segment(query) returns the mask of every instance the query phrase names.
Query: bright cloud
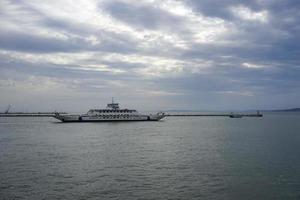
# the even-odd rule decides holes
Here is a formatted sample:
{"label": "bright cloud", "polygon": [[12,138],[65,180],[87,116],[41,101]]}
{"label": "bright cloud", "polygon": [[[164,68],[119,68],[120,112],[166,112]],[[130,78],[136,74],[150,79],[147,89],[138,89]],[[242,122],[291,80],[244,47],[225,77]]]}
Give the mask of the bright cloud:
{"label": "bright cloud", "polygon": [[244,6],[237,6],[235,7],[231,7],[231,10],[234,15],[244,20],[255,21],[261,22],[263,23],[267,23],[268,21],[268,12],[265,10],[259,12],[255,12],[251,10],[251,9]]}
{"label": "bright cloud", "polygon": [[250,68],[257,69],[263,68],[266,66],[254,64],[252,63],[248,63],[244,62],[246,63],[242,63],[242,66],[246,68]]}

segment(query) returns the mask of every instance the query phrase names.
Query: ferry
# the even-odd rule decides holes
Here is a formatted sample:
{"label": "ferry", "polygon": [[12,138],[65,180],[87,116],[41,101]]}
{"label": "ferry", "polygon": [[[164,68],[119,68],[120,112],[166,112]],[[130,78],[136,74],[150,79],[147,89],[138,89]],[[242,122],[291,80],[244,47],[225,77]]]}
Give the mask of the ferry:
{"label": "ferry", "polygon": [[137,110],[131,109],[120,109],[119,104],[114,102],[113,98],[111,103],[107,104],[107,108],[105,109],[91,109],[85,114],[80,115],[76,115],[62,114],[56,113],[53,117],[61,121],[62,122],[109,122],[130,121],[158,121],[165,117],[165,115],[163,112],[159,112],[155,114],[146,115],[144,114],[140,114]]}

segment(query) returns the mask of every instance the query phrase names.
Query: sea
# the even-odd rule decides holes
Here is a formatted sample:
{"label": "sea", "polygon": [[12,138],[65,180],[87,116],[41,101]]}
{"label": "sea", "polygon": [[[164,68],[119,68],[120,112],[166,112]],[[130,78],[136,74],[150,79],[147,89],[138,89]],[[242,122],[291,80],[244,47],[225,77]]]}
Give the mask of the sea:
{"label": "sea", "polygon": [[108,199],[135,200],[161,200],[172,199],[177,200],[212,199],[250,199],[277,200],[300,199],[300,113],[292,112],[270,112],[259,118],[254,117],[234,119],[226,117],[168,117],[158,122],[76,123],[61,123],[52,118],[32,118],[28,117],[12,118],[0,118],[0,200],[8,200],[26,199],[30,200],[55,199],[72,200]]}

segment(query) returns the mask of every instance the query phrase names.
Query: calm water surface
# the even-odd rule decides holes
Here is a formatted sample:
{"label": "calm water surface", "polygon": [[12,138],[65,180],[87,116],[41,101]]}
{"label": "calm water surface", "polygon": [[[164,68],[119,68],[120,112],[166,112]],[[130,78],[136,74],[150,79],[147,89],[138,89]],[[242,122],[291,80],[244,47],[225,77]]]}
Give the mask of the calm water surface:
{"label": "calm water surface", "polygon": [[270,113],[261,118],[251,118],[233,119],[221,117],[199,117],[181,118],[169,117],[160,122],[100,123],[80,123],[64,124],[50,118],[0,118],[0,199],[141,199],[300,199],[300,113]]}

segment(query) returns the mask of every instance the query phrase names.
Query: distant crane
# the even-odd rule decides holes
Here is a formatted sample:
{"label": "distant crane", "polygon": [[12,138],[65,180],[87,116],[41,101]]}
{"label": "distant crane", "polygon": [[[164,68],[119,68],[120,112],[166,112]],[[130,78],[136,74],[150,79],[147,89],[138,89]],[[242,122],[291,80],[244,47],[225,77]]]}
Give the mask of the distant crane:
{"label": "distant crane", "polygon": [[11,105],[8,105],[8,106],[5,112],[3,113],[8,114],[11,107]]}

